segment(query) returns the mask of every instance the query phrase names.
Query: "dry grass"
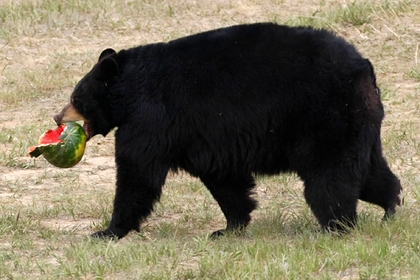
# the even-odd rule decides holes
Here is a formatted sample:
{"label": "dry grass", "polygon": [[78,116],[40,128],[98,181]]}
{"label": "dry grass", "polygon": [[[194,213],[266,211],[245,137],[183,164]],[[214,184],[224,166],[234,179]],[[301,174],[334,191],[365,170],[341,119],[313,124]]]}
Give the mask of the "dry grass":
{"label": "dry grass", "polygon": [[[177,279],[416,279],[420,272],[420,254],[419,167],[420,49],[420,7],[416,0],[355,1],[343,0],[214,0],[210,1],[164,0],[102,1],[56,0],[0,0],[0,279]],[[360,204],[361,219],[359,227],[343,239],[317,233],[317,224],[302,197],[302,183],[293,175],[259,179],[257,194],[260,206],[246,235],[242,237],[226,237],[216,242],[207,240],[207,233],[224,225],[224,219],[214,201],[199,181],[184,174],[172,175],[168,178],[162,200],[140,234],[132,234],[119,242],[97,242],[85,237],[91,232],[106,225],[110,216],[114,187],[113,138],[111,134],[105,138],[96,137],[90,141],[83,161],[73,169],[56,169],[41,159],[35,160],[25,157],[27,147],[33,144],[41,133],[54,125],[51,117],[66,103],[74,85],[93,65],[102,49],[109,47],[120,49],[137,45],[169,40],[192,33],[234,24],[258,21],[272,21],[294,25],[303,24],[332,29],[355,44],[361,52],[373,62],[382,92],[386,113],[383,129],[384,152],[393,170],[399,175],[405,191],[406,203],[394,222],[379,226],[381,211],[365,203]]]}

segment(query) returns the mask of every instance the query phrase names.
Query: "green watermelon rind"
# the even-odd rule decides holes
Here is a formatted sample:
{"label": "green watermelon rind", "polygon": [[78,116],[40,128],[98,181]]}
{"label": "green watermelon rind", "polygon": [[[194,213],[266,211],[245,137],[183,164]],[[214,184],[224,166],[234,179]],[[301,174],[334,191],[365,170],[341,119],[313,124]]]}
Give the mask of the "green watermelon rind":
{"label": "green watermelon rind", "polygon": [[38,157],[42,154],[45,159],[51,164],[57,167],[63,168],[67,168],[72,167],[79,163],[83,156],[85,148],[86,142],[86,135],[82,126],[77,123],[71,122],[66,122],[64,130],[60,136],[59,139],[63,141],[63,142],[54,143],[50,144],[41,144],[33,148],[28,154],[32,157]]}

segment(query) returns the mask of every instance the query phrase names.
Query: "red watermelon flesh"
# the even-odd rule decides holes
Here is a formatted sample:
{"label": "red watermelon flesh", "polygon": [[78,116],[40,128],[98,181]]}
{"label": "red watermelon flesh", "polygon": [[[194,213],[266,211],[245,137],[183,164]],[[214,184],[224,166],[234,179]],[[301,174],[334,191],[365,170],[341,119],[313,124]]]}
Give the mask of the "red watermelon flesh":
{"label": "red watermelon flesh", "polygon": [[50,144],[62,142],[64,141],[60,139],[59,138],[64,130],[65,129],[65,125],[63,124],[54,129],[55,130],[49,130],[43,134],[40,138],[40,144]]}

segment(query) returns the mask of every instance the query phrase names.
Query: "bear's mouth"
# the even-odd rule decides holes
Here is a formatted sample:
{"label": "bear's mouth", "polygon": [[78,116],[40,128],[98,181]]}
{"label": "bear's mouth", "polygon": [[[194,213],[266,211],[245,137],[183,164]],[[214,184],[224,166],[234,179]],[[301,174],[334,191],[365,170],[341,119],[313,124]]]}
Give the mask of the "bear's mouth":
{"label": "bear's mouth", "polygon": [[85,132],[87,139],[88,140],[95,135],[95,133],[89,121],[74,107],[72,103],[68,103],[62,110],[59,114],[54,115],[53,119],[58,124],[56,125],[61,125],[62,123],[67,122],[84,121],[83,128]]}
{"label": "bear's mouth", "polygon": [[86,136],[86,137],[87,142],[92,136],[93,135],[91,127],[89,124],[89,122],[85,121],[83,124],[83,128],[85,132]]}

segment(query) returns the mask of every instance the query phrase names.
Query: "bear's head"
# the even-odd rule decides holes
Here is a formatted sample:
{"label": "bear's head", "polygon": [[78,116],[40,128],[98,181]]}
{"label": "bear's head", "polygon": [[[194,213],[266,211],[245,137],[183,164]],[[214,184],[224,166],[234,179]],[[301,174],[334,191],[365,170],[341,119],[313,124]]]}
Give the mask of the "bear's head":
{"label": "bear's head", "polygon": [[88,74],[79,81],[72,93],[70,103],[66,105],[60,113],[54,116],[55,122],[59,125],[62,123],[72,121],[84,121],[84,128],[88,139],[97,134],[106,135],[110,130],[116,126],[111,108],[110,100],[112,100],[111,96],[110,86],[112,82],[119,73],[119,67],[116,59],[117,53],[112,49],[106,49],[101,54],[98,62]]}

